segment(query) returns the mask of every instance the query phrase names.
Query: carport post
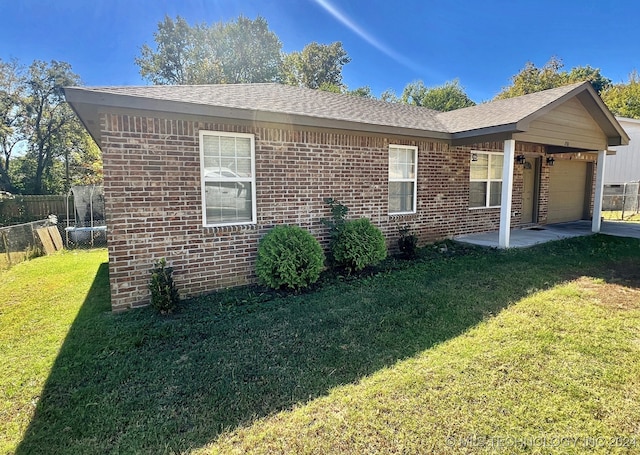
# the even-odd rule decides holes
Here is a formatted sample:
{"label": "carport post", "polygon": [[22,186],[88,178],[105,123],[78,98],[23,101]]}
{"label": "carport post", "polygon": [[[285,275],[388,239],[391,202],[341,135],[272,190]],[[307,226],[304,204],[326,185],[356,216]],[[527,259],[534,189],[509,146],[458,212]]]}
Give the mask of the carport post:
{"label": "carport post", "polygon": [[[509,139],[504,141],[504,153],[503,162],[502,185],[500,219],[499,235],[498,244],[499,248],[508,248],[510,240],[511,209],[512,205],[513,176],[514,170],[515,148],[515,140]],[[491,189],[487,187],[487,192]]]}
{"label": "carport post", "polygon": [[606,157],[607,150],[603,150],[598,152],[595,189],[592,225],[592,232],[596,233],[600,232],[601,228],[602,204],[604,184],[604,177]]}

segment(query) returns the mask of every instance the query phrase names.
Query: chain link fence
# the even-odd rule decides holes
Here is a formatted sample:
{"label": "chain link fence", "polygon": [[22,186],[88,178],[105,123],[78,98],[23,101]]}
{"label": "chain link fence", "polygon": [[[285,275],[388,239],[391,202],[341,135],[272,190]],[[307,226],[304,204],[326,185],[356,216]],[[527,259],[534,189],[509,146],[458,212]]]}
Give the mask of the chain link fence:
{"label": "chain link fence", "polygon": [[51,226],[52,222],[48,219],[28,223],[24,223],[0,228],[0,270],[5,270],[18,263],[40,256],[44,254],[43,246],[40,240],[36,234],[36,230],[45,227]]}
{"label": "chain link fence", "polygon": [[[85,186],[74,186],[67,195],[4,195],[0,193],[0,270],[4,270],[22,261],[64,248],[90,248],[106,246],[106,226],[104,212],[104,191],[101,185],[87,185]],[[41,232],[41,228],[53,229],[49,238]]]}
{"label": "chain link fence", "polygon": [[605,219],[618,220],[636,220],[640,221],[640,182],[629,182],[621,184],[609,184],[604,186],[603,199],[603,215]]}
{"label": "chain link fence", "polygon": [[56,222],[55,215],[48,219],[2,227],[0,227],[0,271],[5,270],[21,262],[44,255],[49,245],[44,245],[41,236],[36,232],[42,228],[48,228],[58,230],[60,246],[68,249],[106,247],[106,227],[79,227],[67,228],[62,224]]}

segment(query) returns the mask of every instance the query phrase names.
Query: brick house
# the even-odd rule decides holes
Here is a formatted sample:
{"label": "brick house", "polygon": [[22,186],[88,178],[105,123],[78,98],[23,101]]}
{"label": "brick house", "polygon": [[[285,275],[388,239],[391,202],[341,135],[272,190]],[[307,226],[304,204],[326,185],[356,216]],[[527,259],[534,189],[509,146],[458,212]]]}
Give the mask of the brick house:
{"label": "brick house", "polygon": [[350,208],[349,217],[367,217],[384,232],[390,247],[396,243],[399,227],[409,225],[423,244],[461,234],[499,230],[500,247],[508,247],[510,228],[592,218],[594,232],[599,230],[602,177],[608,147],[628,143],[628,137],[588,82],[444,113],[422,108],[276,84],[120,87],[66,87],[66,98],[103,151],[105,207],[108,229],[109,270],[113,311],[118,311],[148,303],[150,270],[154,261],[165,256],[172,267],[182,296],[192,296],[223,288],[252,282],[258,241],[271,227],[282,222],[308,228],[319,240],[326,240],[326,229],[320,221],[330,215],[324,199],[334,197]]}

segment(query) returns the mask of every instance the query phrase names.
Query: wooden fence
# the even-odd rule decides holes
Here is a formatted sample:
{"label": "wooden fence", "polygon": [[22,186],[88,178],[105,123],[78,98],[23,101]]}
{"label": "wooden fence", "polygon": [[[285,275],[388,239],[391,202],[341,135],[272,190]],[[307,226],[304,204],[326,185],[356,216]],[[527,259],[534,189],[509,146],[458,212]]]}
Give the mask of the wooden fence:
{"label": "wooden fence", "polygon": [[67,199],[69,206],[69,215],[73,220],[74,212],[74,201],[73,196],[59,195],[17,195],[11,198],[0,199],[0,226],[6,226],[15,224],[28,223],[33,221],[45,219],[52,214],[57,216],[60,221],[67,219]]}

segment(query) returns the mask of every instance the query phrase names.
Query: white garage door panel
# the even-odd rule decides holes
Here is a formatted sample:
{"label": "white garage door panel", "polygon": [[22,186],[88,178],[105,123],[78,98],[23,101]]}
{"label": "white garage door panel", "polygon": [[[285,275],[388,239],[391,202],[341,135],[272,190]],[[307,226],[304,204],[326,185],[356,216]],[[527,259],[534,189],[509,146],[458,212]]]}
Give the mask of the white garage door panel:
{"label": "white garage door panel", "polygon": [[582,219],[584,215],[584,210],[586,190],[587,172],[587,162],[575,161],[556,160],[554,166],[550,168],[549,197],[547,223],[555,223],[578,220]]}

